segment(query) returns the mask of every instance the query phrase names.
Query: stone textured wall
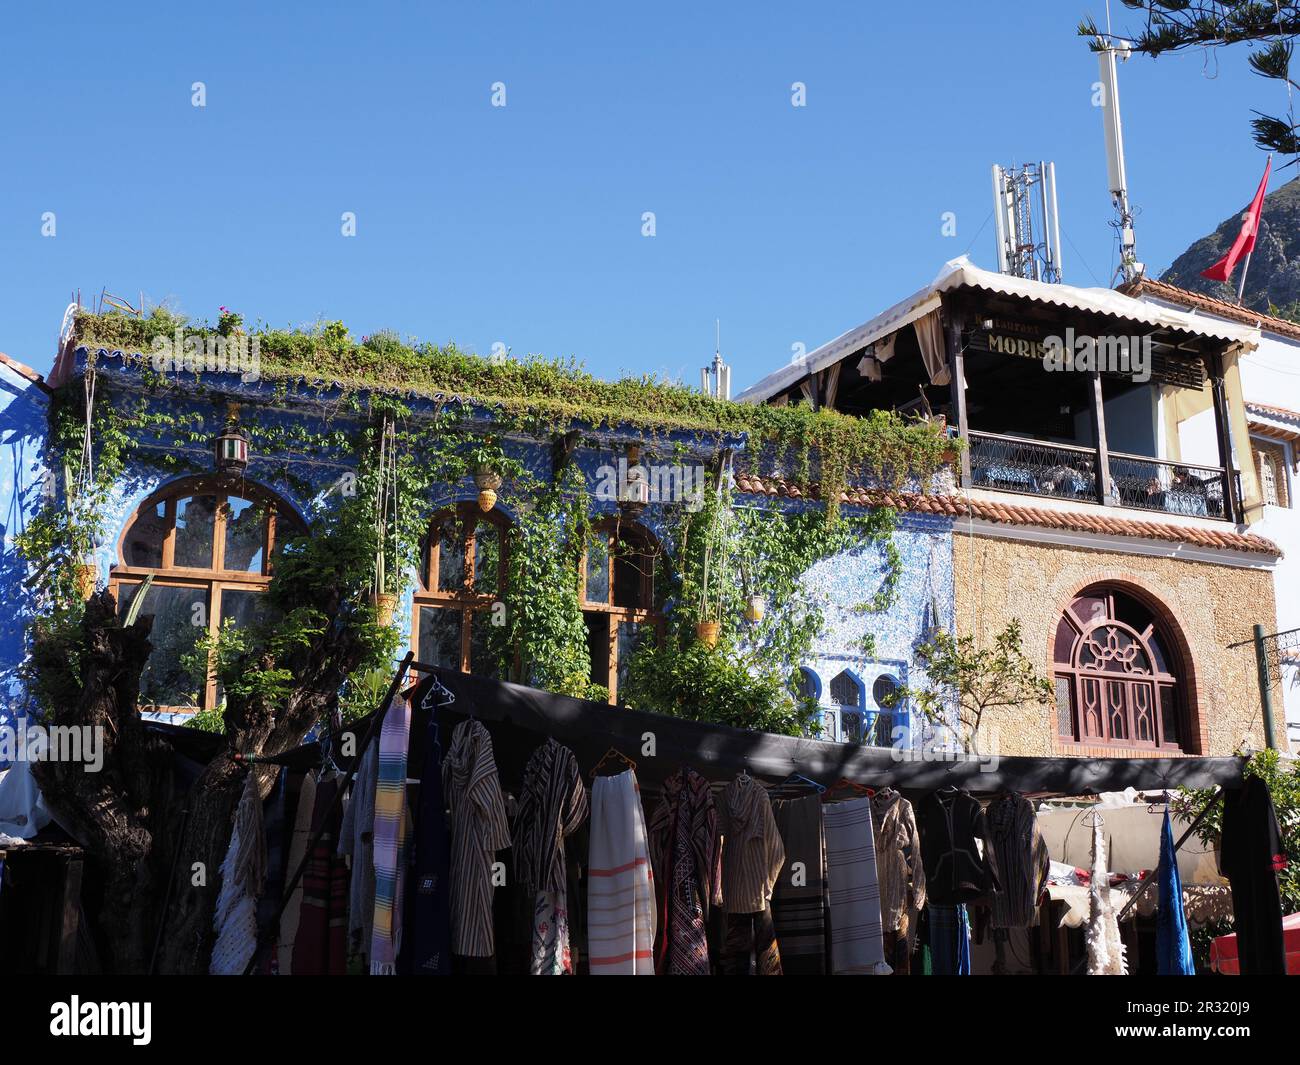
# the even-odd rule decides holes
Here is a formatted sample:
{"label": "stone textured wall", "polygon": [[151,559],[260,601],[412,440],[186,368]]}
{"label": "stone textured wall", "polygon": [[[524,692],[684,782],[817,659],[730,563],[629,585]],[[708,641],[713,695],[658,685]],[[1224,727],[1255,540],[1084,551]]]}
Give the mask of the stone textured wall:
{"label": "stone textured wall", "polygon": [[[1060,615],[1075,595],[1089,584],[1105,581],[1126,584],[1163,605],[1165,618],[1183,639],[1195,750],[1188,753],[1227,756],[1243,744],[1265,746],[1254,652],[1250,644],[1230,650],[1227,645],[1250,639],[1255,622],[1268,626],[1275,615],[1273,575],[1268,571],[964,534],[953,535],[957,633],[991,640],[1012,618],[1020,619],[1026,651],[1047,676],[1051,676],[1051,642]],[[996,729],[1002,755],[1114,756],[1124,751],[1058,742],[1053,708],[1034,705],[995,713],[985,724]],[[1279,743],[1285,743],[1280,711],[1275,730]],[[1280,692],[1274,691],[1275,706],[1281,708]]]}

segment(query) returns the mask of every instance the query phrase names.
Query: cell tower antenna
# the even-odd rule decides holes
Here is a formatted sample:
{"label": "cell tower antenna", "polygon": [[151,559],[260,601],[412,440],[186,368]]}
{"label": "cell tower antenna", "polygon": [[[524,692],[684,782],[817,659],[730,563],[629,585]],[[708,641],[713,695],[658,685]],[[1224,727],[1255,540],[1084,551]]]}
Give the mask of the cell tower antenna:
{"label": "cell tower antenna", "polygon": [[1117,218],[1110,224],[1120,233],[1120,270],[1126,282],[1143,275],[1144,265],[1137,260],[1134,227],[1134,217],[1128,195],[1117,73],[1117,61],[1126,61],[1132,53],[1129,42],[1112,38],[1109,34],[1097,37],[1100,74],[1100,88],[1109,188]]}
{"label": "cell tower antenna", "polygon": [[1039,162],[1010,167],[992,166],[995,226],[999,271],[1010,275],[1057,284],[1062,280],[1062,257],[1054,162]]}

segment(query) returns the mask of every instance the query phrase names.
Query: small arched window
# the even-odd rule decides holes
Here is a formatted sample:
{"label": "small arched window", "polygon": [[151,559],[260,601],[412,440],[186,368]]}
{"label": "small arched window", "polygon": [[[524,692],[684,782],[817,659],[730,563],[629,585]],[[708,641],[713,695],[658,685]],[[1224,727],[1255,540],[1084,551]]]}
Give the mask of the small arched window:
{"label": "small arched window", "polygon": [[1261,489],[1264,503],[1275,506],[1280,505],[1280,497],[1278,489],[1278,475],[1276,462],[1273,456],[1265,452],[1260,452],[1260,459]]}
{"label": "small arched window", "polygon": [[638,524],[611,518],[595,523],[589,534],[581,565],[580,579],[584,618],[587,626],[592,682],[608,688],[610,704],[617,704],[619,689],[626,678],[628,663],[637,642],[648,632],[656,639],[664,626],[656,595],[656,569],[660,553],[658,544],[650,532]]}
{"label": "small arched window", "polygon": [[492,609],[505,591],[508,521],[497,509],[484,513],[475,502],[461,502],[436,514],[423,544],[421,584],[414,597],[413,650],[419,661],[494,678],[498,673],[498,650],[491,641]]}
{"label": "small arched window", "polygon": [[1130,748],[1181,750],[1186,730],[1183,672],[1171,634],[1154,612],[1130,592],[1099,585],[1077,596],[1059,620],[1054,642],[1055,678],[1058,709],[1058,733],[1067,741]]}
{"label": "small arched window", "polygon": [[840,740],[844,742],[862,743],[864,739],[863,721],[864,699],[864,689],[860,679],[848,670],[843,670],[832,679],[830,686],[831,700],[840,706]]}
{"label": "small arched window", "polygon": [[131,606],[146,576],[153,576],[141,613],[153,615],[152,651],[141,678],[141,704],[172,711],[214,707],[222,697],[214,676],[198,686],[194,678],[193,657],[200,639],[226,625],[243,626],[260,616],[278,545],[305,529],[294,509],[272,491],[248,481],[207,476],[174,482],[145,500],[124,530],[109,585],[123,614]]}

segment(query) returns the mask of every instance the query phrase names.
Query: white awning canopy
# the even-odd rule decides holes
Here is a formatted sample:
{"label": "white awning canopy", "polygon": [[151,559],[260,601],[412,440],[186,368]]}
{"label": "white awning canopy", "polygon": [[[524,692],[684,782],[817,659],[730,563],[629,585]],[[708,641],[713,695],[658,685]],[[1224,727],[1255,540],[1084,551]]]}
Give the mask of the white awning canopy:
{"label": "white awning canopy", "polygon": [[802,359],[768,375],[736,397],[741,402],[761,403],[790,389],[804,379],[886,337],[940,306],[941,294],[959,289],[976,289],[1075,310],[1103,314],[1150,327],[1179,330],[1197,336],[1253,348],[1259,344],[1259,328],[1225,321],[1197,312],[1177,309],[1139,300],[1112,289],[1079,287],[1034,281],[978,268],[963,256],[947,262],[933,282],[868,321],[814,350]]}

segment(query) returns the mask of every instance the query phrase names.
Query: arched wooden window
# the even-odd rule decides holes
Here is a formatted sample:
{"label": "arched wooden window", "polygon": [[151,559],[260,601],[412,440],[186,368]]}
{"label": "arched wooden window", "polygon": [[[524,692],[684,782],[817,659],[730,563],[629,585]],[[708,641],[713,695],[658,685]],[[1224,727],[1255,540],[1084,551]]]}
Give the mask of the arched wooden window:
{"label": "arched wooden window", "polygon": [[495,604],[499,603],[505,587],[508,519],[497,510],[484,513],[475,502],[461,502],[436,514],[423,544],[421,583],[414,597],[413,649],[419,661],[494,678],[499,673],[499,656],[491,638]]}
{"label": "arched wooden window", "polygon": [[1066,741],[1130,748],[1181,750],[1187,732],[1183,667],[1177,658],[1176,645],[1158,616],[1136,597],[1122,590],[1101,586],[1080,593],[1059,620],[1054,643],[1054,666],[1058,713],[1058,733]]}
{"label": "arched wooden window", "polygon": [[627,666],[636,643],[648,632],[656,639],[662,631],[663,621],[656,598],[656,567],[660,551],[654,537],[640,525],[616,519],[606,519],[594,524],[584,553],[580,577],[584,617],[587,624],[592,683],[608,687],[610,704],[617,704],[619,688],[626,678]]}
{"label": "arched wooden window", "polygon": [[196,692],[192,663],[199,640],[227,624],[242,626],[260,616],[278,544],[305,530],[293,508],[270,490],[241,479],[199,477],[173,482],[148,498],[137,510],[122,534],[109,585],[123,614],[129,608],[147,575],[154,577],[141,612],[153,615],[152,651],[141,678],[140,704],[170,711],[215,707],[222,697],[214,676]]}

